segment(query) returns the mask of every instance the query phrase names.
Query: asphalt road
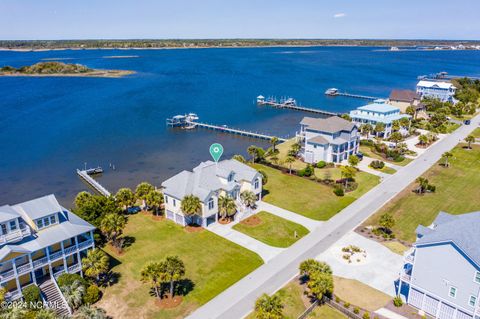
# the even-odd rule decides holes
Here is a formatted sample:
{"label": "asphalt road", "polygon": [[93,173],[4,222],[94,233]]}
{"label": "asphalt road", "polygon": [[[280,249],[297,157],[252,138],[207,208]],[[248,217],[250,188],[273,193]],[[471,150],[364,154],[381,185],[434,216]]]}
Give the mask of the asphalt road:
{"label": "asphalt road", "polygon": [[425,153],[374,188],[329,220],[286,250],[233,285],[206,304],[194,311],[188,318],[192,319],[221,318],[229,319],[242,318],[252,311],[256,299],[264,293],[271,294],[278,290],[298,274],[298,266],[304,259],[313,258],[323,252],[344,235],[361,223],[399,193],[440,159],[443,153],[453,148],[476,128],[480,125],[480,114],[471,120],[471,125],[464,125],[444,139],[431,146]]}

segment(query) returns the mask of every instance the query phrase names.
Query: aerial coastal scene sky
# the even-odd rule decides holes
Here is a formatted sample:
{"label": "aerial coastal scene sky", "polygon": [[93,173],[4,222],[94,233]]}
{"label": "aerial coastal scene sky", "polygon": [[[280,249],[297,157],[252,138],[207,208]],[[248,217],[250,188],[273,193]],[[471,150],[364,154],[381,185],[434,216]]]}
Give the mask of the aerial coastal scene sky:
{"label": "aerial coastal scene sky", "polygon": [[122,0],[96,0],[74,1],[52,0],[1,0],[0,39],[6,40],[53,39],[101,39],[152,38],[158,39],[187,38],[329,38],[456,39],[473,40],[478,39],[480,32],[478,17],[480,10],[480,1],[474,0],[441,1],[427,0],[420,1],[348,0],[333,1],[317,0],[288,1],[284,0],[264,0],[260,1],[248,0],[184,0],[166,1],[146,0],[142,1]]}

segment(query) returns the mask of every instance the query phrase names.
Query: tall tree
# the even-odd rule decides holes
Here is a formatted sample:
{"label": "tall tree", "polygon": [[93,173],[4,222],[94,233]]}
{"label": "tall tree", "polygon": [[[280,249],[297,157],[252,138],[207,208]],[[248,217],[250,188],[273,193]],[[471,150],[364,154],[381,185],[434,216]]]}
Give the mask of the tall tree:
{"label": "tall tree", "polygon": [[97,248],[88,251],[87,256],[82,259],[82,269],[85,275],[89,277],[93,278],[98,281],[101,275],[107,273],[109,269],[109,257],[101,250]]}
{"label": "tall tree", "polygon": [[150,192],[155,190],[155,187],[147,182],[143,182],[139,184],[138,184],[135,191],[135,195],[137,199],[138,200],[142,200],[143,207],[145,207],[145,203],[146,199],[147,196]]}
{"label": "tall tree", "polygon": [[146,197],[146,202],[148,206],[154,207],[155,215],[159,216],[158,215],[159,209],[163,203],[163,195],[160,191],[156,190],[152,190],[154,191],[149,192]]}
{"label": "tall tree", "polygon": [[475,141],[475,137],[473,135],[469,135],[465,138],[465,142],[469,143],[468,144],[468,148],[471,149],[472,149],[471,144],[472,143],[476,142]]}
{"label": "tall tree", "polygon": [[249,208],[253,208],[255,206],[257,199],[255,193],[254,193],[251,191],[243,191],[240,195],[241,200],[244,205]]}
{"label": "tall tree", "polygon": [[358,156],[354,155],[350,155],[348,159],[348,164],[349,162],[350,166],[355,167],[359,164],[359,160]]}
{"label": "tall tree", "polygon": [[92,305],[83,305],[77,310],[73,316],[73,319],[107,319],[109,318],[105,310],[101,308],[90,306]]}
{"label": "tall tree", "polygon": [[197,215],[201,215],[201,210],[202,208],[200,199],[196,196],[194,195],[187,195],[182,199],[181,204],[181,211],[182,211],[184,215],[189,216]]}
{"label": "tall tree", "polygon": [[389,233],[391,232],[391,230],[395,225],[395,220],[392,214],[388,213],[383,213],[385,214],[381,215],[379,222],[379,225],[383,228],[384,232]]}
{"label": "tall tree", "polygon": [[255,317],[258,319],[283,319],[283,309],[284,307],[281,298],[277,295],[270,296],[266,294],[264,294],[258,298],[255,304]]}
{"label": "tall tree", "polygon": [[416,180],[416,181],[418,184],[418,192],[421,194],[425,192],[427,190],[429,183],[428,179],[427,179],[423,177],[418,177]]}
{"label": "tall tree", "polygon": [[381,133],[385,131],[385,124],[381,122],[379,122],[375,125],[374,129],[374,133],[375,131],[377,138],[380,134]]}
{"label": "tall tree", "polygon": [[70,307],[75,310],[81,306],[83,301],[83,297],[85,294],[85,287],[79,280],[75,280],[71,285],[68,285],[60,287],[62,293],[65,299]]}
{"label": "tall tree", "polygon": [[397,131],[395,132],[393,132],[390,136],[390,141],[394,142],[395,143],[395,147],[397,147],[398,143],[402,141],[403,139],[403,137],[401,133]]}
{"label": "tall tree", "polygon": [[300,264],[299,269],[300,273],[302,276],[306,276],[308,278],[312,273],[317,272],[332,274],[332,272],[331,268],[327,263],[318,261],[314,259],[307,259]]}
{"label": "tall tree", "polygon": [[115,196],[115,198],[119,205],[127,210],[128,208],[134,204],[135,198],[135,197],[132,191],[128,188],[120,188],[117,192]]}
{"label": "tall tree", "polygon": [[162,271],[162,276],[165,281],[169,282],[170,290],[170,295],[173,299],[175,284],[185,276],[185,266],[183,261],[177,256],[167,256],[165,260],[162,264],[163,264]]}
{"label": "tall tree", "polygon": [[272,147],[272,151],[275,155],[276,150],[276,146],[279,142],[279,141],[278,137],[275,137],[275,136],[271,138],[270,143]]}
{"label": "tall tree", "polygon": [[348,181],[354,178],[357,172],[355,168],[350,166],[342,166],[341,169],[341,174],[345,181],[345,189],[348,185]]}
{"label": "tall tree", "polygon": [[294,157],[289,155],[285,159],[285,163],[288,164],[289,170],[289,174],[293,173],[292,172],[292,165],[295,161],[295,158]]}
{"label": "tall tree", "polygon": [[258,150],[256,146],[252,145],[247,148],[247,152],[252,158],[252,163],[255,163],[258,153]]}
{"label": "tall tree", "polygon": [[448,167],[450,166],[449,161],[449,159],[453,157],[453,153],[447,151],[442,154],[442,158],[444,159],[444,167]]}
{"label": "tall tree", "polygon": [[330,295],[333,291],[334,286],[333,283],[333,278],[332,274],[316,271],[309,275],[309,280],[307,284],[310,294],[314,296],[318,300],[322,299],[324,295]]}
{"label": "tall tree", "polygon": [[237,209],[236,204],[234,199],[228,196],[219,196],[218,201],[218,208],[219,214],[222,220],[224,220],[228,217],[232,216],[236,213]]}
{"label": "tall tree", "polygon": [[162,282],[163,264],[156,262],[148,262],[141,270],[141,280],[149,284],[153,290],[157,298],[161,298],[161,293],[160,289]]}
{"label": "tall tree", "polygon": [[106,237],[108,241],[111,241],[114,247],[121,248],[119,244],[120,235],[121,236],[126,225],[126,219],[123,215],[112,213],[105,216],[102,220],[100,225],[100,229]]}

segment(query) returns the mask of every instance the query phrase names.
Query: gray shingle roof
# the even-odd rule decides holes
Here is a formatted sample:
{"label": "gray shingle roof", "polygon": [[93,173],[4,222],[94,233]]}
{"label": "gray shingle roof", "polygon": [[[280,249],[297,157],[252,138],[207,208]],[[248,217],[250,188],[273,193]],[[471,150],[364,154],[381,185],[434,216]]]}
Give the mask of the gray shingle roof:
{"label": "gray shingle roof", "polygon": [[445,242],[453,242],[458,247],[478,265],[480,265],[480,250],[478,246],[480,242],[480,232],[477,230],[480,225],[480,212],[475,212],[459,215],[452,215],[447,213],[441,212],[434,221],[432,232],[427,232],[414,244],[417,246]]}
{"label": "gray shingle roof", "polygon": [[[228,191],[233,190],[241,180],[252,181],[259,172],[249,166],[234,160],[225,160],[217,163],[211,161],[203,162],[192,170],[194,172],[184,171],[163,182],[162,185],[165,194],[181,200],[184,196],[192,194],[198,197],[202,201],[208,198],[212,192],[222,189]],[[234,181],[227,183],[223,183],[219,178],[227,179],[231,172],[234,172]]]}
{"label": "gray shingle roof", "polygon": [[0,207],[0,222],[4,222],[20,217],[19,213],[13,209],[10,205],[5,205]]}
{"label": "gray shingle roof", "polygon": [[343,131],[351,132],[356,125],[349,121],[343,119],[337,116],[334,116],[326,118],[320,118],[304,117],[300,123],[302,125],[306,125],[310,129],[330,133],[334,133],[338,132]]}
{"label": "gray shingle roof", "polygon": [[33,220],[50,215],[56,213],[60,212],[62,209],[60,205],[53,194],[38,198],[18,204],[13,206],[13,208],[23,213]]}
{"label": "gray shingle roof", "polygon": [[311,142],[317,144],[324,145],[329,144],[329,141],[325,138],[324,137],[319,135],[320,136],[316,136],[308,140],[308,142]]}

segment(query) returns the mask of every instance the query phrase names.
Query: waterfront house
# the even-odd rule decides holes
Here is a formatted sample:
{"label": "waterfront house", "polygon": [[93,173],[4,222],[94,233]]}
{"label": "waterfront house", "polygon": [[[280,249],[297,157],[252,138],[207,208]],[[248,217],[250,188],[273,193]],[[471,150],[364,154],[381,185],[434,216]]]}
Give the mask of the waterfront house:
{"label": "waterfront house", "polygon": [[423,105],[420,102],[421,98],[419,94],[412,90],[398,90],[396,89],[391,91],[388,101],[389,104],[393,106],[398,107],[402,113],[406,113],[406,109],[410,106],[414,107],[417,111],[422,109]]}
{"label": "waterfront house", "polygon": [[480,212],[475,212],[462,215],[456,215],[440,212],[433,224],[428,227],[421,226],[417,227],[417,240],[410,251],[406,252],[405,263],[401,271],[399,285],[401,294],[405,297],[408,304],[435,318],[448,319],[480,319],[480,233],[478,229],[480,222]]}
{"label": "waterfront house", "polygon": [[93,233],[94,227],[59,204],[54,195],[49,195],[11,206],[5,205],[0,207],[0,284],[6,291],[6,300],[15,300],[22,297],[22,289],[30,285],[38,285],[42,289],[51,289],[55,277],[63,273],[81,273],[82,269],[81,259],[86,256],[88,250],[94,248]]}
{"label": "waterfront house", "polygon": [[456,87],[452,83],[443,81],[434,81],[422,80],[418,82],[416,88],[416,92],[423,98],[432,98],[437,99],[443,102],[450,102],[455,103],[454,96],[456,91]]}
{"label": "waterfront house", "polygon": [[[166,215],[168,219],[172,220],[181,225],[196,224],[206,227],[218,221],[218,200],[219,196],[228,196],[235,199],[237,207],[241,207],[240,196],[241,192],[246,191],[250,191],[254,192],[259,200],[261,199],[262,185],[262,175],[256,170],[247,165],[232,159],[233,160],[224,160],[217,163],[211,161],[203,162],[190,172],[185,170],[162,183]],[[201,211],[199,215],[191,216],[185,216],[181,210],[181,202],[186,195],[193,195],[199,198],[201,203]]]}
{"label": "waterfront house", "polygon": [[301,156],[306,163],[316,163],[320,161],[339,163],[348,159],[349,156],[357,153],[359,146],[359,134],[357,126],[353,123],[336,116],[326,118],[320,118],[304,117],[300,123],[300,131],[297,136],[302,146],[301,152]]}
{"label": "waterfront house", "polygon": [[[401,114],[399,108],[395,106],[386,103],[386,101],[379,99],[370,104],[363,106],[357,108],[357,109],[350,112],[350,116],[353,122],[358,124],[359,126],[363,124],[369,124],[375,127],[379,123],[383,123],[385,127],[384,131],[379,134],[381,136],[386,138],[390,136],[392,132],[392,123],[397,120],[404,118],[410,118],[410,116],[405,114]],[[407,132],[401,131],[404,135]]]}

